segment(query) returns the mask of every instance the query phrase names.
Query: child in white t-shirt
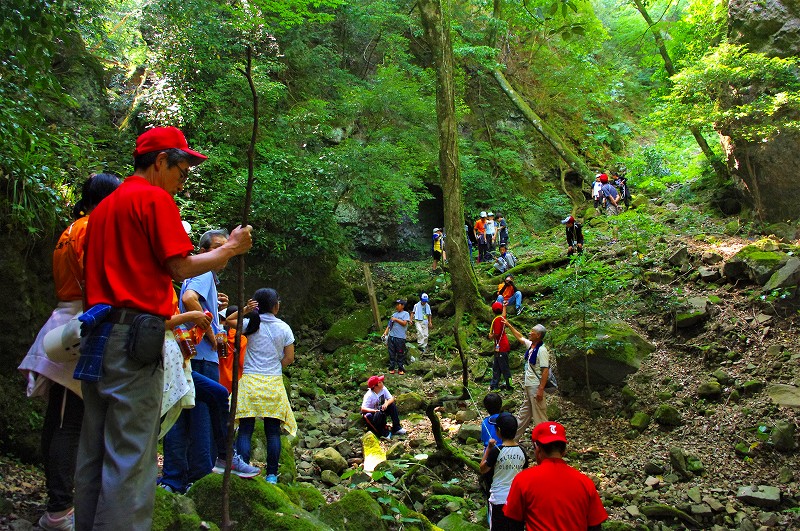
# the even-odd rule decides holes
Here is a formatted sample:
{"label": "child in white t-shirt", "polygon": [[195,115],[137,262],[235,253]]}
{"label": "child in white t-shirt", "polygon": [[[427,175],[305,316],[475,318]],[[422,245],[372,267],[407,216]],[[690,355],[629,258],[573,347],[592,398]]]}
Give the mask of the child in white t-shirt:
{"label": "child in white t-shirt", "polygon": [[512,481],[519,472],[528,466],[527,456],[514,439],[517,431],[517,419],[509,413],[504,412],[498,415],[496,422],[496,430],[502,441],[502,448],[498,448],[495,440],[491,439],[485,450],[480,466],[481,474],[493,473],[489,497],[489,507],[490,527],[491,531],[523,531],[524,523],[506,518],[503,511]]}

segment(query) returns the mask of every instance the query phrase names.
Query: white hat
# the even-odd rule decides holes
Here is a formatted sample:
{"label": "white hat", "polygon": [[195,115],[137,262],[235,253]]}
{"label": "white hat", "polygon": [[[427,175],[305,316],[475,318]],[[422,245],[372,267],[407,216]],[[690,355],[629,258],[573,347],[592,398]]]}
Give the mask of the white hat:
{"label": "white hat", "polygon": [[570,222],[574,222],[575,220],[573,216],[569,215],[561,221],[562,224],[566,224]]}
{"label": "white hat", "polygon": [[488,212],[487,216],[492,217],[494,217],[494,213],[490,211],[491,212]]}
{"label": "white hat", "polygon": [[434,228],[433,230],[433,234],[437,233],[440,229],[438,228]]}
{"label": "white hat", "polygon": [[480,217],[487,217],[487,215],[486,211],[481,211],[480,213]]}
{"label": "white hat", "polygon": [[48,358],[56,362],[62,363],[74,361],[80,356],[80,331],[81,323],[76,316],[65,324],[55,328],[47,333],[44,338],[43,345]]}
{"label": "white hat", "polygon": [[426,302],[429,300],[429,296],[425,293],[422,293],[420,299],[422,300],[420,301]]}

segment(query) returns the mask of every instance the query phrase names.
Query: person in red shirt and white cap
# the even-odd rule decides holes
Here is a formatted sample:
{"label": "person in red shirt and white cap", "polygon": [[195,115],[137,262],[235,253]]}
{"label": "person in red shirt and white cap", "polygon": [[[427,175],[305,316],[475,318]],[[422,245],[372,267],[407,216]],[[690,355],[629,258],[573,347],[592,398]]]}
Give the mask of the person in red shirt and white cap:
{"label": "person in red shirt and white cap", "polygon": [[593,481],[589,477],[567,464],[563,459],[566,452],[567,441],[564,426],[556,422],[549,421],[538,424],[531,433],[537,466],[523,470],[513,479],[503,511],[506,518],[526,523],[527,531],[599,530],[602,524],[608,517]]}

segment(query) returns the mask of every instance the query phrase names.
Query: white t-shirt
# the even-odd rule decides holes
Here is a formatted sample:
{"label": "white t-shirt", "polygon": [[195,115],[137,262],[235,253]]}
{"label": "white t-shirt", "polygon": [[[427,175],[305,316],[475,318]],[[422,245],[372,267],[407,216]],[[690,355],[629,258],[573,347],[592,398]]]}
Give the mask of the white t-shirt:
{"label": "white t-shirt", "polygon": [[392,398],[391,394],[385,386],[384,386],[380,393],[376,393],[370,389],[365,394],[362,401],[362,409],[378,409],[381,404],[381,397],[383,397],[383,403],[387,402]]}
{"label": "white t-shirt", "polygon": [[499,449],[495,447],[490,450],[487,459],[487,465],[493,467],[493,477],[488,501],[495,505],[503,505],[506,503],[511,484],[515,476],[527,466],[527,457],[523,450],[518,446],[504,446]]}
{"label": "white t-shirt", "polygon": [[[243,370],[243,374],[282,375],[281,361],[284,356],[284,348],[294,343],[293,333],[288,324],[270,313],[260,314],[261,323],[257,332],[249,336]],[[243,319],[243,326],[246,330],[249,319]]]}
{"label": "white t-shirt", "polygon": [[599,197],[601,188],[602,188],[602,182],[596,181],[593,184],[592,195],[593,199]]}
{"label": "white t-shirt", "polygon": [[432,314],[431,308],[428,302],[424,303],[420,301],[415,304],[413,308],[414,318],[417,321],[427,321],[427,316],[433,315]]}
{"label": "white t-shirt", "polygon": [[[542,369],[545,368],[549,368],[549,354],[545,346],[542,344],[538,350],[536,362],[535,366],[532,366],[529,362],[525,362],[525,372],[524,387],[537,387],[540,385]],[[521,343],[525,346],[526,351],[531,348],[532,342],[526,338],[522,338]]]}
{"label": "white t-shirt", "polygon": [[496,231],[496,225],[494,220],[487,220],[485,223],[485,231],[487,235],[494,235]]}

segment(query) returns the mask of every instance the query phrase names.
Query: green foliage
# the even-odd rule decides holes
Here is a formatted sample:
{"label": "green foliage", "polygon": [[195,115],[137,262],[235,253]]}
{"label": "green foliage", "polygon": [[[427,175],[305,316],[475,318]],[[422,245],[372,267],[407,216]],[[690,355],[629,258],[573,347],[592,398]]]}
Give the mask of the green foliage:
{"label": "green foliage", "polygon": [[800,61],[797,57],[777,58],[749,52],[742,46],[723,44],[698,62],[675,76],[673,90],[664,99],[666,105],[660,115],[664,124],[688,124],[703,128],[710,124],[732,136],[750,141],[766,141],[782,132],[800,131]]}

